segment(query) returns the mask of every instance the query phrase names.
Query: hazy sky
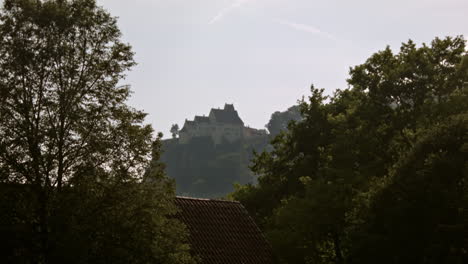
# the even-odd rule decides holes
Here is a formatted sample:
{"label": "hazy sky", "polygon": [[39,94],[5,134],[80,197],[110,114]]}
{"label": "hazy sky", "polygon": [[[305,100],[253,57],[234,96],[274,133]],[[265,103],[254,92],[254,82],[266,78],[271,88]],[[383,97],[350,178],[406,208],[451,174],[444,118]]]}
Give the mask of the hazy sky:
{"label": "hazy sky", "polygon": [[225,103],[233,103],[247,126],[262,128],[274,111],[286,109],[303,96],[309,95],[309,88],[312,83],[317,87],[324,88],[330,93],[337,88],[345,88],[349,67],[361,63],[373,53],[388,45],[397,50],[401,42],[412,39],[418,43],[431,41],[435,37],[468,35],[468,0],[328,0],[324,1],[302,0],[97,0],[113,15],[119,17],[119,24],[125,40],[133,46],[138,64],[124,82],[131,85],[134,92],[130,104],[149,113],[148,120],[157,131],[163,131],[167,137],[171,124],[178,123],[181,127],[186,118],[192,119],[194,115],[208,114],[211,107],[223,107]]}

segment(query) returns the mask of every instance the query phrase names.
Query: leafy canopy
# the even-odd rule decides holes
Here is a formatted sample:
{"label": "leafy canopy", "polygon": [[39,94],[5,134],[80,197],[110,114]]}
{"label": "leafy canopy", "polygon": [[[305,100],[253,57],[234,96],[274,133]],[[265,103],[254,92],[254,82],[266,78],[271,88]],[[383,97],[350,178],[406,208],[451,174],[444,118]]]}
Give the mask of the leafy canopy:
{"label": "leafy canopy", "polygon": [[[456,183],[466,181],[466,153],[460,150],[456,159],[444,151],[447,146],[441,145],[440,154],[434,149],[417,147],[435,141],[437,137],[448,144],[466,144],[466,137],[459,138],[453,129],[466,134],[466,127],[449,125],[454,116],[466,114],[468,110],[467,98],[468,60],[465,40],[461,37],[436,38],[428,45],[417,46],[411,41],[404,43],[396,54],[389,47],[372,55],[365,63],[351,68],[348,82],[351,88],[336,91],[332,96],[325,96],[322,89],[311,88],[312,92],[307,101],[300,101],[301,121],[290,125],[287,132],[278,136],[272,141],[273,151],[261,153],[254,158],[252,169],[259,177],[259,184],[239,187],[232,196],[244,204],[267,234],[282,263],[380,263],[385,259],[392,263],[438,263],[435,255],[445,261],[443,250],[450,252],[450,245],[459,252],[466,252],[467,245],[447,244],[431,253],[432,247],[441,241],[434,238],[431,244],[426,243],[427,236],[410,235],[403,230],[419,230],[423,234],[435,234],[435,229],[445,223],[436,215],[457,208],[467,208],[461,191],[455,192]],[[413,193],[436,190],[442,194],[421,196],[417,204],[410,204],[415,200],[393,196],[391,189],[404,184]],[[394,172],[408,157],[409,152],[425,167],[415,167],[405,172]],[[419,206],[425,208],[424,217],[409,219],[408,213]],[[411,256],[404,245],[418,245],[418,251]],[[367,252],[370,244],[382,254],[371,255]],[[443,179],[453,177],[451,185],[442,184]],[[446,127],[443,138],[438,130],[440,126]],[[423,204],[436,204],[440,207],[428,208]],[[381,203],[383,195],[392,203]],[[457,197],[443,196],[444,192],[450,192]],[[424,181],[430,181],[434,184],[428,189]],[[466,224],[456,226],[466,232]],[[386,240],[390,232],[393,236],[391,241]],[[438,135],[426,140],[427,135]],[[452,203],[459,198],[460,203]],[[425,178],[418,179],[421,173]]]}
{"label": "leafy canopy", "polygon": [[[152,145],[152,127],[142,124],[146,114],[125,104],[130,94],[129,86],[117,86],[134,63],[131,47],[122,42],[116,19],[92,0],[4,0],[0,15],[0,182],[5,190],[1,208],[9,212],[3,220],[2,238],[7,238],[2,248],[4,257],[10,262],[61,263],[192,263],[181,224],[167,217],[176,211],[171,201],[174,195],[174,185],[164,175],[158,162],[160,147],[159,139]],[[150,164],[153,148],[155,161]],[[8,192],[12,188],[20,189]]]}

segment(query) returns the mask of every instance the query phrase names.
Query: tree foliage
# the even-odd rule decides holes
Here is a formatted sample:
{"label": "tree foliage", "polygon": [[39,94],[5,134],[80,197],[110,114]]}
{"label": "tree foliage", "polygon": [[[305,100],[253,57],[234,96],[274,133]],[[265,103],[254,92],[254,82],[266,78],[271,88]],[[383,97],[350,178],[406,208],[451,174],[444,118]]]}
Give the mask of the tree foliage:
{"label": "tree foliage", "polygon": [[350,253],[351,263],[371,263],[376,261],[383,263],[462,263],[468,262],[466,233],[468,229],[468,202],[467,198],[468,188],[467,182],[468,178],[468,117],[466,113],[449,117],[447,121],[443,122],[421,132],[419,138],[409,152],[403,154],[386,177],[378,180],[370,191],[366,193],[370,201],[359,208],[361,214],[360,219],[368,224],[356,226],[352,234],[360,236]]}
{"label": "tree foliage", "polygon": [[171,127],[170,131],[172,135],[172,139],[173,137],[174,139],[177,138],[178,134],[179,136],[179,128],[178,124],[173,124]]}
{"label": "tree foliage", "polygon": [[[267,234],[283,263],[378,263],[387,261],[393,263],[438,263],[437,258],[452,251],[466,252],[466,245],[446,243],[433,236],[431,242],[426,241],[428,236],[434,235],[434,228],[445,224],[438,215],[447,219],[456,208],[465,208],[466,204],[457,184],[464,182],[466,174],[466,153],[457,147],[466,145],[466,127],[450,123],[463,124],[458,116],[467,113],[468,58],[463,37],[437,39],[417,47],[411,40],[403,44],[395,54],[389,47],[372,55],[366,62],[350,69],[349,88],[337,91],[329,97],[323,95],[323,90],[312,87],[312,96],[300,103],[302,120],[290,125],[287,133],[278,135],[272,142],[274,151],[261,153],[255,157],[252,169],[259,177],[259,184],[242,186],[232,196],[243,202]],[[393,196],[392,187],[406,189],[408,197]],[[437,138],[441,139],[440,148],[420,147],[433,144]],[[450,221],[446,223],[466,231],[468,227]],[[444,239],[460,240],[453,232]],[[416,196],[429,190],[435,191],[434,195]],[[368,248],[374,248],[377,254],[369,258]],[[399,166],[410,166],[412,170],[400,171]],[[441,246],[439,252],[432,251],[432,246]],[[412,167],[417,160],[422,167]],[[427,189],[427,180],[433,185]],[[453,197],[443,195],[450,192]]]}
{"label": "tree foliage", "polygon": [[[152,127],[142,124],[146,114],[130,107],[125,103],[131,93],[129,87],[116,85],[134,64],[132,48],[120,40],[121,34],[114,18],[92,0],[5,0],[0,15],[0,180],[3,189],[2,208],[9,213],[2,217],[3,256],[10,262],[41,263],[63,262],[70,263],[191,263],[181,225],[167,217],[175,211],[171,201],[174,195],[172,183],[163,174],[160,165],[153,163],[150,167],[151,149],[156,163],[159,156],[159,139],[152,145]],[[145,171],[148,179],[142,182]]]}
{"label": "tree foliage", "polygon": [[263,151],[266,147],[268,143],[268,136],[249,139],[243,139],[232,142],[224,140],[219,144],[215,145],[210,137],[202,137],[194,138],[189,142],[185,144],[180,144],[172,139],[163,141],[163,152],[161,160],[166,166],[167,175],[175,180],[177,184],[177,194],[184,196],[215,198],[222,197],[233,191],[233,183],[243,184],[255,182],[255,178],[251,171],[248,169],[249,161],[253,156],[253,151]]}
{"label": "tree foliage", "polygon": [[277,111],[272,114],[270,119],[267,125],[265,126],[268,130],[271,136],[273,137],[277,135],[283,131],[287,131],[288,125],[291,121],[298,121],[301,119],[300,110],[298,105],[293,105],[295,106],[290,107],[285,111],[283,112]]}

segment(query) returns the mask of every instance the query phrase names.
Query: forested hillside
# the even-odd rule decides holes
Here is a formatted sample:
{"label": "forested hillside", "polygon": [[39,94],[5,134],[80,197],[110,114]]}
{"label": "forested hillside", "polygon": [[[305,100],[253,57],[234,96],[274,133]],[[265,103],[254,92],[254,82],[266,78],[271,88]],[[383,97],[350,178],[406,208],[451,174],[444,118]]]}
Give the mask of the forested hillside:
{"label": "forested hillside", "polygon": [[196,197],[208,197],[212,198],[223,197],[234,190],[234,184],[256,184],[257,180],[257,176],[253,173],[249,167],[255,152],[259,153],[271,149],[270,140],[276,135],[287,129],[288,124],[292,121],[300,119],[299,107],[296,105],[282,112],[278,111],[272,114],[269,123],[265,126],[269,129],[270,134],[247,139],[243,138],[232,142],[225,140],[216,146],[210,137],[202,137],[194,138],[187,144],[180,144],[179,139],[175,137],[174,138],[163,141],[163,152],[161,160],[166,164],[166,172],[168,176],[176,180],[177,194]]}
{"label": "forested hillside", "polygon": [[166,164],[166,173],[172,178],[176,179],[177,189],[177,193],[181,195],[197,197],[221,197],[233,191],[233,184],[238,183],[242,184],[255,183],[256,179],[248,167],[254,151],[263,151],[266,147],[268,143],[268,137],[262,137],[247,141],[243,140],[239,140],[231,143],[226,141],[220,144],[215,145],[210,137],[193,138],[189,144],[178,144],[178,139],[172,139],[164,141],[163,148],[162,162]]}

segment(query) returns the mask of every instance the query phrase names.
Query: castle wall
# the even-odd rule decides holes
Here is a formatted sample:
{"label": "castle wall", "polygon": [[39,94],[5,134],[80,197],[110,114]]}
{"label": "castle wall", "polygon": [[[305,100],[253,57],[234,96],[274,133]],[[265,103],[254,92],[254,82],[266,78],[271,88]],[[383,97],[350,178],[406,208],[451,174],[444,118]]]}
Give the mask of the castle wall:
{"label": "castle wall", "polygon": [[242,137],[242,126],[238,125],[228,124],[223,124],[217,123],[216,125],[216,129],[214,130],[212,135],[213,141],[217,144],[221,143],[223,137],[230,142],[236,141]]}
{"label": "castle wall", "polygon": [[179,143],[182,144],[187,144],[191,139],[191,137],[189,133],[187,132],[179,132]]}
{"label": "castle wall", "polygon": [[233,142],[242,138],[248,138],[260,135],[264,131],[245,127],[244,126],[242,121],[239,117],[233,106],[226,104],[224,110],[216,109],[212,109],[208,117],[196,116],[194,121],[186,121],[184,128],[179,134],[179,143],[184,144],[188,143],[193,137],[203,137],[210,136],[215,144],[219,144],[223,142],[223,138],[229,142]]}

